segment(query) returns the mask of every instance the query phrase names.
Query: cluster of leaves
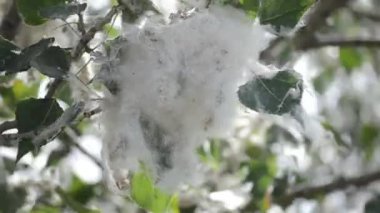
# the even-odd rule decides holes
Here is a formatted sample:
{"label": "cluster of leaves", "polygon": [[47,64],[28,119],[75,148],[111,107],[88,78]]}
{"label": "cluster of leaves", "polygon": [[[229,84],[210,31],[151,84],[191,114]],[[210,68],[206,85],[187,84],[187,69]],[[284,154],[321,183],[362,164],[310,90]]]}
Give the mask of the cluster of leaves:
{"label": "cluster of leaves", "polygon": [[[56,97],[72,106],[64,111],[56,98],[37,98],[42,76],[46,76],[55,79],[65,79],[68,75],[72,60],[69,49],[62,48],[54,44],[54,38],[45,38],[27,47],[22,48],[0,36],[0,68],[1,82],[0,89],[1,99],[0,113],[2,118],[10,119],[15,116],[16,127],[18,131],[17,138],[13,138],[11,134],[7,140],[17,141],[18,150],[16,159],[16,163],[26,154],[31,152],[35,155],[39,154],[40,148],[57,136],[66,125],[70,125],[82,108],[81,104],[73,104],[66,86],[56,93]],[[40,25],[52,19],[60,19],[64,20],[69,16],[83,12],[87,4],[79,4],[63,0],[38,0],[34,1],[16,0],[18,11],[27,25]],[[83,206],[96,195],[95,190],[96,186],[89,185],[74,176],[72,185],[66,190],[58,188],[54,192],[61,197],[62,203],[51,203],[52,192],[41,195],[41,204],[37,203],[31,212],[35,213],[56,212],[61,212],[68,207],[78,212],[97,212]],[[24,205],[26,190],[13,189],[2,183],[1,189],[3,197],[0,207],[0,212],[15,212],[20,206]],[[50,154],[47,166],[52,166],[70,152],[66,143],[62,143],[61,147]],[[36,76],[33,83],[28,84],[16,77],[21,72],[27,72],[28,76]],[[14,162],[5,168],[10,172],[23,167],[19,164],[15,167]],[[63,134],[59,136],[61,141],[70,140]],[[40,133],[47,134],[39,138]],[[43,75],[35,74],[34,70]],[[0,160],[8,163],[5,158]]]}
{"label": "cluster of leaves", "polygon": [[[15,81],[20,83],[14,84],[12,88],[3,88],[2,95],[5,103],[12,104],[10,108],[15,109],[17,128],[19,134],[36,133],[26,137],[22,137],[18,144],[18,152],[16,161],[30,151],[34,150],[37,155],[39,148],[51,139],[36,143],[32,143],[33,137],[37,133],[46,127],[53,124],[62,115],[63,111],[55,99],[50,98],[36,99],[33,98],[22,100],[28,97],[36,96],[37,85],[30,91],[19,81]],[[36,70],[42,74],[52,78],[62,79],[68,75],[72,60],[70,56],[69,49],[64,49],[58,46],[53,45],[55,38],[49,38],[41,39],[40,41],[25,48],[21,48],[0,36],[0,73],[4,71],[6,75],[13,75],[20,72]],[[33,1],[17,0],[17,4],[18,10],[26,23],[30,25],[40,25],[51,19],[60,19],[65,20],[68,16],[81,13],[85,10],[87,4],[80,4],[59,0],[48,1],[46,0]],[[22,101],[15,102],[17,99]],[[14,86],[21,85],[18,87]]]}

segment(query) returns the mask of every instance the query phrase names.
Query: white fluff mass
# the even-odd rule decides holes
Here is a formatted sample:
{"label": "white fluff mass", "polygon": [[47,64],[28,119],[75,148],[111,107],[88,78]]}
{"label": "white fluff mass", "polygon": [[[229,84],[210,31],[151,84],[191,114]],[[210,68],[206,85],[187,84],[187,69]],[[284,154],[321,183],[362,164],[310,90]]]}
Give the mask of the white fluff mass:
{"label": "white fluff mass", "polygon": [[208,138],[225,136],[231,128],[238,104],[237,87],[243,83],[248,64],[256,62],[260,51],[267,44],[263,29],[255,25],[243,14],[232,8],[226,7],[214,7],[209,9],[200,11],[185,19],[179,18],[171,23],[165,25],[147,21],[143,27],[125,33],[126,41],[117,43],[111,48],[120,49],[119,55],[109,63],[109,69],[103,73],[104,80],[115,82],[117,86],[117,93],[107,96],[103,108],[104,142],[103,155],[112,180],[122,189],[131,172],[139,170],[142,162],[150,170],[159,186],[168,189],[174,189],[181,183],[192,183],[199,162],[195,151]]}

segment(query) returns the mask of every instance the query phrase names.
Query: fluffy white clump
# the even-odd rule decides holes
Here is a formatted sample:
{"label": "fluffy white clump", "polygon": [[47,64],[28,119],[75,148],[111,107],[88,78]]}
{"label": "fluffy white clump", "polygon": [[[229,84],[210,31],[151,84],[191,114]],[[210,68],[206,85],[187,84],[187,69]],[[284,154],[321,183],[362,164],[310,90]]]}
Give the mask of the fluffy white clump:
{"label": "fluffy white clump", "polygon": [[112,48],[121,48],[117,59],[109,63],[108,69],[103,71],[104,80],[114,86],[114,94],[107,98],[104,104],[103,123],[105,128],[103,154],[113,179],[120,188],[127,182],[128,172],[139,170],[141,161],[151,170],[159,185],[165,188],[175,188],[179,183],[190,181],[196,172],[197,160],[195,149],[209,137],[220,137],[226,135],[234,117],[238,102],[236,93],[248,63],[255,62],[261,49],[266,45],[263,29],[254,25],[241,13],[229,7],[223,8],[212,8],[196,13],[185,19],[175,20],[171,25],[159,25],[147,22],[143,28],[131,32],[126,35],[126,42],[119,42]]}

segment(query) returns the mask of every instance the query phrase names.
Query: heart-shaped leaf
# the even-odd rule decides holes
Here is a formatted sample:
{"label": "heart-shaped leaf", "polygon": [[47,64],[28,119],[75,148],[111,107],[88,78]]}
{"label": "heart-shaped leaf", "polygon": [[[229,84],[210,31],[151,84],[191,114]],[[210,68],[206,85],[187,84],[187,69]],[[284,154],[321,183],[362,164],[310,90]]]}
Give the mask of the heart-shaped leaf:
{"label": "heart-shaped leaf", "polygon": [[[16,109],[16,114],[17,128],[19,133],[25,133],[33,131],[48,126],[54,122],[62,115],[63,111],[61,107],[58,104],[55,99],[36,99],[32,98],[18,102]],[[30,139],[24,139],[19,142],[18,147],[18,151],[17,155],[16,162],[27,153],[35,149],[36,148]]]}
{"label": "heart-shaped leaf", "polygon": [[302,97],[303,88],[302,81],[299,74],[293,71],[288,70],[286,71],[280,71],[272,78],[267,78],[258,76],[244,85],[240,86],[238,93],[239,98],[241,103],[247,107],[251,109],[259,112],[263,112],[273,114],[282,114],[291,112],[295,107],[299,105]]}
{"label": "heart-shaped leaf", "polygon": [[34,59],[31,63],[31,65],[43,74],[53,78],[61,78],[67,74],[70,68],[71,60],[69,53],[68,53],[63,49],[59,47],[55,46],[51,46],[44,51]]}

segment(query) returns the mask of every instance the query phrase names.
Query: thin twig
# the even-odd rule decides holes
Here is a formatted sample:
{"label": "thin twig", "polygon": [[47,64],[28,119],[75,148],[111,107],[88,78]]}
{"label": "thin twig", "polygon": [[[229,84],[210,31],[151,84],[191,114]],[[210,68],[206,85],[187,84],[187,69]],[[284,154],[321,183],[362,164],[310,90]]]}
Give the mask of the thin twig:
{"label": "thin twig", "polygon": [[105,25],[111,21],[112,21],[113,16],[117,14],[118,12],[122,7],[123,6],[114,6],[116,7],[112,7],[112,8],[101,21],[97,23],[92,27],[83,35],[78,44],[74,49],[73,52],[72,57],[75,59],[80,57],[82,53],[86,50],[88,44],[94,37],[97,32],[102,30]]}
{"label": "thin twig", "polygon": [[300,198],[304,198],[309,199],[314,198],[322,194],[327,194],[333,191],[340,190],[346,188],[350,186],[360,187],[364,187],[376,181],[380,181],[380,171],[372,173],[358,177],[350,178],[341,178],[334,181],[330,183],[324,185],[304,188],[296,191],[291,192],[283,196],[279,197],[273,199],[275,203],[280,204],[286,206],[290,205],[295,199]]}
{"label": "thin twig", "polygon": [[[91,51],[88,47],[88,43],[93,39],[96,33],[96,32],[101,31],[106,24],[111,21],[114,15],[120,10],[121,6],[116,6],[111,9],[109,13],[105,16],[103,20],[102,20],[96,24],[86,32],[83,33],[82,31],[85,30],[83,21],[79,15],[79,19],[78,28],[80,30],[83,35],[82,36],[79,42],[75,48],[74,48],[72,53],[72,57],[74,60],[78,60],[81,56],[84,51]],[[54,96],[54,94],[59,87],[63,82],[63,80],[61,79],[55,79],[49,88],[45,98],[50,98]]]}
{"label": "thin twig", "polygon": [[83,154],[89,158],[97,165],[102,169],[103,169],[103,166],[101,162],[94,156],[85,149],[82,147],[77,143],[73,141],[70,141],[69,143],[78,149]]}
{"label": "thin twig", "polygon": [[76,134],[75,136],[73,135],[77,133],[75,133],[73,129],[69,128],[67,128],[66,131],[67,135],[69,136],[71,140],[67,140],[69,144],[69,145],[73,146],[79,150],[80,152],[86,156],[102,169],[104,169],[103,164],[94,156],[81,146],[76,142]]}
{"label": "thin twig", "polygon": [[304,47],[310,45],[308,44],[315,41],[315,34],[320,28],[326,24],[326,20],[337,10],[344,7],[348,4],[350,0],[319,0],[315,6],[312,10],[306,17],[304,21],[306,25],[297,30],[292,40],[295,45],[296,49],[300,50],[304,50]]}
{"label": "thin twig", "polygon": [[102,109],[99,107],[96,108],[92,110],[88,111],[87,111],[83,113],[84,118],[89,118],[96,114],[100,113],[101,111],[102,113]]}

